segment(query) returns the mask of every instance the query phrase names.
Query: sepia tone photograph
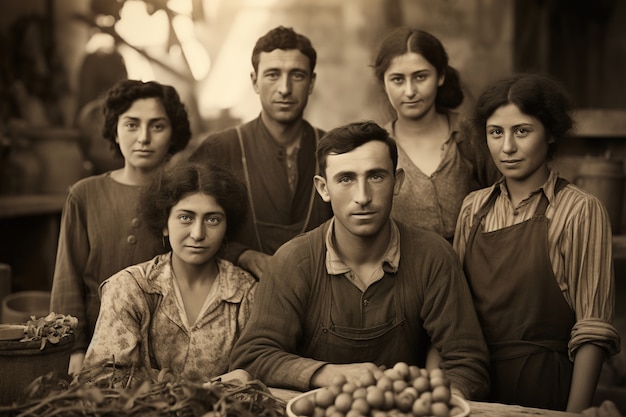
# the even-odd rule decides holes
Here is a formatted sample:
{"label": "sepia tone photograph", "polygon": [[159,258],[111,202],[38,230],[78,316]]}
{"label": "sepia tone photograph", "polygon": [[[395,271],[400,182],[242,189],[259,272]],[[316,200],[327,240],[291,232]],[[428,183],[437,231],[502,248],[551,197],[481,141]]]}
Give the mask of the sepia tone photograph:
{"label": "sepia tone photograph", "polygon": [[561,416],[626,417],[626,26],[626,0],[1,0],[0,11],[0,415],[13,416],[395,416]]}

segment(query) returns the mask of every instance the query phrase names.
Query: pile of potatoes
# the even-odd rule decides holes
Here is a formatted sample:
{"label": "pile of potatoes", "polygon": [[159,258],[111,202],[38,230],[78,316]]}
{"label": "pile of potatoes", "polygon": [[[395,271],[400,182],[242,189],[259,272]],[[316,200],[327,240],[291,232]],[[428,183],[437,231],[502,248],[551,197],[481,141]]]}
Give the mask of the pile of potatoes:
{"label": "pile of potatoes", "polygon": [[345,377],[336,377],[331,385],[315,391],[292,402],[290,412],[299,417],[346,417],[421,416],[452,417],[461,414],[463,410],[451,403],[450,383],[441,369],[427,370],[414,366],[410,366],[403,362],[398,362],[393,367],[377,372],[365,371],[357,382],[348,382]]}

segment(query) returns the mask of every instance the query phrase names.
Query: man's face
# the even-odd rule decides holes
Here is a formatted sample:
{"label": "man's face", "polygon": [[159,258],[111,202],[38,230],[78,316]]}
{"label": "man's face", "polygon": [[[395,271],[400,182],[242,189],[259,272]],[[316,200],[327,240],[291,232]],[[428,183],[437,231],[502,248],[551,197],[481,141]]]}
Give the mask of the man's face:
{"label": "man's face", "polygon": [[337,235],[350,235],[362,238],[376,237],[381,231],[389,219],[393,198],[399,191],[404,177],[401,168],[394,173],[392,162],[387,144],[381,141],[370,141],[349,152],[341,154],[331,154],[326,157],[326,177],[315,176],[315,184],[318,191],[323,200],[331,203],[336,221],[335,226]]}
{"label": "man's face", "polygon": [[271,52],[260,52],[257,72],[251,74],[254,90],[259,94],[263,111],[268,118],[278,123],[289,124],[301,119],[309,97],[314,87],[315,73],[311,74],[309,58],[296,49],[288,50],[275,49]]}

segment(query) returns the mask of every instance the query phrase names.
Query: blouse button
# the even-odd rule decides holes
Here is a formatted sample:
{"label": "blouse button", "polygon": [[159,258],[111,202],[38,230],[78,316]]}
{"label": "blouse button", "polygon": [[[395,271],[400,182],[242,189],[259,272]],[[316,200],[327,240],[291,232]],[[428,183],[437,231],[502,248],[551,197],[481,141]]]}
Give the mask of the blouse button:
{"label": "blouse button", "polygon": [[141,220],[138,218],[133,218],[131,222],[132,226],[135,228],[136,228],[140,227],[141,223]]}
{"label": "blouse button", "polygon": [[127,238],[127,243],[131,245],[132,245],[136,244],[137,240],[135,236],[133,235],[129,235]]}

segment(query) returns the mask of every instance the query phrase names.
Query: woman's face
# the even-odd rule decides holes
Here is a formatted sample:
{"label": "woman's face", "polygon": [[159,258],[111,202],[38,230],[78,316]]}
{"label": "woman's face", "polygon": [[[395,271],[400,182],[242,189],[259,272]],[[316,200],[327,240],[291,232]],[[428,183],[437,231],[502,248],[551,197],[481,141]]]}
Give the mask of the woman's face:
{"label": "woman's face", "polygon": [[150,171],[160,164],[167,155],[171,140],[172,128],[164,107],[160,99],[156,98],[147,98],[134,101],[128,110],[118,117],[116,141],[119,145],[125,160],[125,168],[140,171]]}
{"label": "woman's face", "polygon": [[434,105],[437,94],[438,87],[442,85],[444,81],[443,75],[440,76],[434,66],[421,55],[411,52],[394,57],[384,75],[384,81],[385,91],[390,103],[397,113],[398,118],[411,119],[419,119],[435,109]]}
{"label": "woman's face", "polygon": [[507,104],[496,109],[486,122],[487,143],[493,159],[497,167],[508,181],[522,182],[535,187],[541,186],[545,181],[548,175],[547,160],[549,141],[543,124],[539,119],[521,112],[515,104]]}
{"label": "woman's face", "polygon": [[212,261],[219,250],[222,244],[227,228],[227,221],[225,211],[216,201],[215,197],[199,192],[192,194],[188,194],[172,207],[166,227],[163,232],[164,236],[168,236],[174,257],[184,264],[200,266]]}

